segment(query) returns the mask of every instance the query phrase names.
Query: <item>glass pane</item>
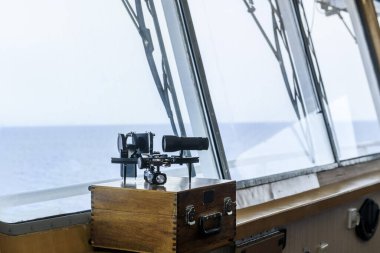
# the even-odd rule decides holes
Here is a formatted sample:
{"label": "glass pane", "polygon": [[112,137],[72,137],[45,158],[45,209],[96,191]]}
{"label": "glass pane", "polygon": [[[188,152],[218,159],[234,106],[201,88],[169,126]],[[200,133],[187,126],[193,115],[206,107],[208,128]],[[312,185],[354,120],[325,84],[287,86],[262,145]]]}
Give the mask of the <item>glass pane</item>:
{"label": "glass pane", "polygon": [[[333,160],[322,116],[308,72],[305,72],[304,56],[299,54],[301,47],[292,16],[287,19],[283,19],[276,1],[232,1],[224,0],[204,1],[188,0],[213,102],[215,109],[232,177],[239,180],[265,176],[331,163]],[[281,5],[289,8],[289,4],[280,2]],[[292,38],[289,34],[296,34]]]}
{"label": "glass pane", "polygon": [[[185,128],[188,136],[193,136],[193,126],[198,126],[206,132],[204,122],[190,121],[188,111],[199,106],[195,97],[190,108],[186,107],[178,72],[172,51],[161,2],[156,1],[156,8],[171,73],[165,64],[165,74],[162,65],[163,55],[161,51],[153,17],[148,9],[146,1],[141,1],[141,7],[144,14],[147,29],[144,42],[126,9],[121,1],[90,0],[64,0],[52,1],[44,0],[22,1],[1,1],[0,6],[0,184],[0,201],[7,199],[5,195],[37,191],[43,195],[44,191],[83,183],[83,188],[92,182],[120,177],[119,164],[111,164],[111,157],[118,157],[117,140],[118,133],[141,132],[151,131],[156,134],[154,150],[161,151],[161,137],[165,134],[173,134],[167,110],[157,90],[157,78],[164,84],[172,78],[177,94]],[[201,163],[196,165],[196,176],[219,177],[215,165],[205,160],[214,161],[211,151],[192,152],[193,156],[202,155]],[[170,168],[163,168],[162,172],[174,175],[187,176],[187,166],[175,166]],[[148,45],[151,37],[154,50],[148,60],[143,45]],[[174,121],[178,130],[179,120],[174,107],[174,100],[169,96]],[[157,70],[157,76],[154,80],[148,61],[155,62]],[[131,7],[136,11],[135,1]],[[90,201],[85,203],[89,210]],[[83,210],[82,206],[75,209]]]}
{"label": "glass pane", "polygon": [[315,51],[327,96],[328,101],[339,148],[338,152],[339,156],[342,160],[380,152],[380,130],[379,123],[374,103],[372,99],[361,55],[358,46],[349,14],[345,10],[345,6],[321,4],[314,3],[311,1],[301,1],[301,9],[305,14],[307,21],[310,25],[309,30],[315,47]]}

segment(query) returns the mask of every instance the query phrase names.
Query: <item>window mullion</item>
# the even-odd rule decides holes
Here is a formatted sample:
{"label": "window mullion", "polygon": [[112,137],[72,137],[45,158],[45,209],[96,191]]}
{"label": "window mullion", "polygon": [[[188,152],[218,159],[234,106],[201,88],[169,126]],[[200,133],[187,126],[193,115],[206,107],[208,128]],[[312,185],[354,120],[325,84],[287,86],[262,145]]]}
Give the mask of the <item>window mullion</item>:
{"label": "window mullion", "polygon": [[[323,80],[320,71],[319,67],[318,60],[315,54],[314,44],[309,31],[309,25],[305,17],[304,21],[302,21],[302,16],[301,11],[305,12],[304,11],[302,1],[298,0],[293,0],[293,6],[295,15],[297,19],[298,28],[302,38],[301,38],[304,50],[306,57],[307,66],[309,67],[309,72],[312,77],[312,82],[315,88],[317,94],[317,98],[319,101],[321,112],[323,116],[331,148],[334,158],[335,162],[340,165],[338,142],[336,136],[330,111],[326,94],[324,87]],[[307,30],[305,30],[305,25],[306,27]]]}

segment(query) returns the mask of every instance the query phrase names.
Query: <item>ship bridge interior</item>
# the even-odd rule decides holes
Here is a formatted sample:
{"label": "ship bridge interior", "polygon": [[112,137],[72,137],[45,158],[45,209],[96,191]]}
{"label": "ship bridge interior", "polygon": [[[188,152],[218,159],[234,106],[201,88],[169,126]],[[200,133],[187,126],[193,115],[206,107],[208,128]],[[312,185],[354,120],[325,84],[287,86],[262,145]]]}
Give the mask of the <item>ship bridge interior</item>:
{"label": "ship bridge interior", "polygon": [[[377,253],[380,247],[380,233],[377,229],[380,198],[380,0],[122,0],[19,0],[0,2],[0,253],[176,252],[307,253]],[[213,190],[202,190],[202,207],[186,205],[186,213],[181,213],[183,181],[187,192],[206,185]],[[208,213],[193,222],[191,215],[217,201],[219,194],[232,191],[232,195],[224,198],[223,211]],[[124,200],[112,215],[100,216],[99,206],[111,203],[113,199]],[[166,231],[160,223],[165,209],[173,213],[174,235]],[[172,200],[177,202],[172,209],[168,200],[171,189],[181,188]],[[195,237],[185,237],[181,223],[185,229],[197,227]],[[138,224],[133,232],[122,214],[125,210],[129,219]],[[105,186],[116,189],[114,194],[97,195]],[[117,196],[132,185],[137,195]],[[141,202],[138,187],[152,196]],[[161,218],[148,214],[149,207]],[[151,218],[154,225],[144,225]],[[168,238],[170,247],[164,248]]]}

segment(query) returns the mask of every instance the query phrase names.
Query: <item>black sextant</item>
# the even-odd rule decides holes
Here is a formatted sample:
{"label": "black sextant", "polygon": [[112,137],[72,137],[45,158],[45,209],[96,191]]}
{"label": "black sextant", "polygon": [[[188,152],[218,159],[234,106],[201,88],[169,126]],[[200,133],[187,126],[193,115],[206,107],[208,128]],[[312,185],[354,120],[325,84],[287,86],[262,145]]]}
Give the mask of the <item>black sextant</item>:
{"label": "black sextant", "polygon": [[177,164],[181,165],[186,164],[189,172],[189,183],[191,183],[191,170],[192,164],[199,162],[199,157],[184,157],[184,150],[207,150],[209,146],[209,142],[208,138],[198,137],[181,137],[166,135],[162,137],[162,148],[164,152],[171,152],[180,151],[179,155],[170,156],[166,154],[162,154],[156,151],[153,151],[153,139],[155,135],[151,132],[139,133],[130,132],[130,133],[118,135],[118,149],[120,154],[120,158],[111,158],[111,162],[121,164],[121,174],[125,185],[126,177],[137,176],[137,167],[140,169],[145,169],[144,174],[145,181],[151,184],[160,185],[165,184],[167,180],[167,177],[165,173],[161,172],[161,167],[169,167],[173,164]]}

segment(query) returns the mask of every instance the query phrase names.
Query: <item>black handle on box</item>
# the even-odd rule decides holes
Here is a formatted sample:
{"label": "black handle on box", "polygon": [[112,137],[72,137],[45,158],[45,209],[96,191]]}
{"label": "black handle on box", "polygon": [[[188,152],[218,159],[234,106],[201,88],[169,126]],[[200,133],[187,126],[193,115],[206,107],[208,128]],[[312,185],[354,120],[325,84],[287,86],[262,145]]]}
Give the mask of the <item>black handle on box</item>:
{"label": "black handle on box", "polygon": [[[216,212],[218,213],[215,213],[203,216],[200,216],[199,221],[200,230],[203,235],[210,235],[219,233],[221,231],[221,227],[222,213],[220,212]],[[205,223],[209,220],[211,220],[211,219],[215,222],[215,226],[211,228],[206,229],[205,227]]]}

